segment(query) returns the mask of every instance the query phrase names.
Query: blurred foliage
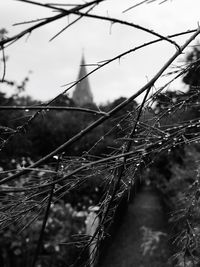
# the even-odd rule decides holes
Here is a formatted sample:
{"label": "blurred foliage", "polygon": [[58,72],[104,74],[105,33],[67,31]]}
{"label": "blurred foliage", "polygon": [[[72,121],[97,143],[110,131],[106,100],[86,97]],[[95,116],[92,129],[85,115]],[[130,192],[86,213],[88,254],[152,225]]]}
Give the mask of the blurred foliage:
{"label": "blurred foliage", "polygon": [[[70,241],[72,243],[76,241],[74,236],[78,234],[84,234],[85,220],[87,213],[85,212],[77,212],[69,203],[65,204],[62,200],[54,204],[51,205],[51,211],[49,215],[45,231],[44,240],[42,248],[41,256],[37,262],[37,266],[66,266],[66,264],[72,264],[77,258],[80,251],[75,245],[70,245]],[[13,223],[7,228],[1,231],[0,246],[0,260],[1,266],[10,266],[23,267],[30,266],[33,255],[34,255],[43,219],[42,214],[32,224],[21,232],[19,232],[19,227],[18,223]]]}
{"label": "blurred foliage", "polygon": [[193,47],[192,51],[189,52],[186,58],[187,65],[188,64],[190,64],[189,67],[188,71],[184,77],[183,78],[183,82],[188,85],[190,90],[197,88],[200,86],[200,47],[198,43],[197,44],[195,47]]}
{"label": "blurred foliage", "polygon": [[[176,129],[181,124],[188,123],[183,133],[188,138],[184,142],[159,153],[159,156],[155,155],[151,160],[151,166],[145,170],[143,178],[145,179],[160,191],[168,211],[170,212],[170,216],[169,221],[173,228],[172,239],[174,266],[180,267],[183,266],[188,266],[192,267],[200,265],[200,228],[199,224],[200,214],[200,171],[199,164],[200,158],[199,127],[195,127],[192,131],[194,120],[199,121],[200,114],[199,111],[199,88],[200,84],[199,75],[199,64],[200,52],[198,44],[187,56],[186,61],[188,65],[188,71],[183,78],[184,82],[189,85],[187,93],[175,91],[171,91],[159,94],[155,99],[155,106],[154,110],[163,129],[167,129],[171,124]],[[194,140],[192,145],[189,141]]]}
{"label": "blurred foliage", "polygon": [[[26,134],[15,135],[6,147],[6,148],[2,150],[0,161],[3,166],[13,157],[13,151],[15,151],[15,157],[19,158],[23,156],[30,157],[35,160],[47,154],[68,140],[97,119],[97,115],[90,114],[82,112],[70,111],[41,111],[42,114],[33,121],[30,126],[28,124]],[[117,132],[114,128],[120,119],[120,113],[118,116],[107,122],[99,126],[85,136],[79,141],[70,146],[70,148],[65,151],[67,155],[73,156],[78,155],[85,151],[89,154],[100,156],[104,154],[110,154],[114,148],[119,147],[116,141],[117,137]],[[0,134],[2,144],[18,127],[20,127],[25,123],[34,113],[34,111],[29,111],[28,109],[24,111],[20,110],[6,111],[0,111],[0,125],[2,126]],[[0,105],[20,106],[21,105],[36,105],[40,103],[28,97],[14,96],[8,98],[1,92],[0,99]],[[64,96],[58,101],[56,101],[55,105],[62,106],[74,106],[73,100],[66,96]],[[112,103],[99,108],[103,111],[107,111],[122,102],[125,98],[121,98]],[[124,109],[127,113],[137,106],[135,102]],[[90,105],[84,107],[97,110],[96,105]]]}
{"label": "blurred foliage", "polygon": [[[199,177],[200,146],[195,144],[196,145],[188,145],[184,147],[184,153],[178,153],[181,160],[177,160],[176,155],[177,151],[171,151],[166,159],[162,161],[157,161],[150,170],[150,171],[147,175],[151,182],[162,194],[162,195],[165,200],[165,204],[171,215],[169,219],[173,227],[173,246],[175,263],[180,267],[185,261],[191,262],[191,266],[197,266],[200,262],[200,253],[199,255],[200,247],[200,225],[199,227],[200,211],[199,207],[200,203],[200,182]],[[168,175],[164,172],[167,168]]]}
{"label": "blurred foliage", "polygon": [[[40,115],[29,125],[25,128],[25,132],[11,136],[18,128],[27,123],[30,118],[34,115],[35,111],[27,110],[22,110],[0,111],[0,134],[2,146],[7,138],[11,138],[8,144],[1,150],[0,163],[1,171],[6,170],[6,173],[1,173],[2,178],[10,175],[9,170],[19,170],[30,165],[36,160],[47,154],[93,122],[97,119],[97,115],[80,112],[68,111],[42,111]],[[37,266],[58,266],[63,267],[73,263],[78,257],[86,240],[84,236],[85,228],[85,220],[88,214],[88,210],[90,206],[97,205],[106,190],[105,186],[102,182],[100,175],[95,174],[75,189],[68,192],[59,200],[52,204],[49,215],[40,257],[37,262]],[[28,266],[33,258],[43,219],[46,205],[41,208],[37,208],[28,216],[23,216],[17,220],[13,219],[8,227],[7,224],[1,232],[0,245],[0,266],[11,267],[23,267]],[[81,154],[88,158],[94,159],[114,152],[123,143],[120,139],[122,125],[116,127],[119,121],[123,120],[124,115],[136,109],[137,105],[134,101],[118,115],[105,124],[101,125],[77,142],[64,152],[67,157],[75,157]],[[21,89],[13,82],[9,82],[9,86],[16,87],[15,93],[9,97],[0,92],[0,105],[6,106],[35,105],[42,104],[30,97],[21,95]],[[62,96],[53,104],[59,106],[74,106],[73,100],[66,96]],[[98,108],[103,111],[108,111],[126,99],[122,98]],[[0,202],[4,208],[11,203],[14,195],[10,192],[8,201],[1,195]],[[29,181],[34,176],[42,179],[40,175],[48,175],[41,171],[25,178]],[[23,177],[16,183],[10,182],[14,186],[19,186],[25,182]],[[24,198],[23,192],[15,195],[16,204],[20,198]],[[96,110],[98,110],[97,106],[91,104],[84,107]],[[77,236],[83,235],[83,245],[79,242]],[[85,255],[80,261],[80,265],[85,257],[87,261],[87,249]],[[43,166],[44,169],[49,169],[50,166]],[[129,122],[122,122],[124,127]],[[35,221],[29,226],[31,219]],[[52,158],[52,166],[55,166],[54,161]],[[26,82],[22,84],[26,87]],[[21,228],[25,228],[21,233]]]}

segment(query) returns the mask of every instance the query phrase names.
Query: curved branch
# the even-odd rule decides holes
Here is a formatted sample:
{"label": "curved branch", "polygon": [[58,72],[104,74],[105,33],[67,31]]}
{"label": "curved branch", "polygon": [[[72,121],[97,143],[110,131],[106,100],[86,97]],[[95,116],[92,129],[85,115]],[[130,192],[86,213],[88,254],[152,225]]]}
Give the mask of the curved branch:
{"label": "curved branch", "polygon": [[[180,49],[179,45],[175,42],[164,36],[140,25],[132,23],[118,19],[114,18],[97,15],[93,14],[80,12],[79,10],[74,10],[72,9],[69,11],[65,9],[57,7],[47,4],[37,3],[33,1],[29,0],[17,0],[22,2],[29,3],[35,5],[41,6],[47,8],[53,9],[61,12],[61,14],[68,15],[71,13],[72,14],[78,15],[82,17],[87,17],[95,19],[107,21],[112,23],[116,23],[132,27],[143,31],[160,38],[174,45],[175,45],[178,50]],[[101,1],[94,1],[99,3]]]}
{"label": "curved branch", "polygon": [[[63,151],[67,147],[83,137],[84,136],[89,132],[105,121],[111,117],[133,100],[138,96],[147,90],[148,90],[148,88],[153,86],[154,84],[158,79],[171,64],[194,39],[198,36],[200,32],[200,28],[198,28],[198,29],[185,43],[181,48],[179,52],[179,50],[175,52],[175,53],[164,65],[150,81],[129,98],[124,101],[109,112],[108,112],[106,117],[102,117],[97,120],[91,124],[83,130],[67,141],[50,153],[36,162],[30,166],[27,167],[29,168],[34,168],[44,163],[54,156],[55,155]],[[10,181],[20,176],[29,172],[29,170],[25,168],[23,170],[11,176],[1,180],[0,184]]]}
{"label": "curved branch", "polygon": [[[73,14],[73,12],[83,9],[90,6],[101,2],[106,0],[94,0],[96,1],[92,1],[92,2],[77,6],[69,10],[65,10],[65,13],[61,13],[55,16],[44,19],[44,21],[40,22],[13,36],[9,38],[4,39],[0,41],[0,49],[6,44],[14,42],[18,40],[27,34],[29,34],[34,30],[43,26],[47,24],[57,20],[66,16],[66,15]],[[29,1],[19,0],[17,1],[25,2],[29,3],[29,2],[33,4],[37,4],[37,3],[36,3]],[[43,5],[44,7],[47,5]]]}
{"label": "curved branch", "polygon": [[[75,86],[86,78],[105,66],[127,55],[140,49],[150,45],[164,40],[160,38],[143,44],[126,51],[108,60],[104,61],[103,62],[103,63],[96,68],[91,71],[84,76],[82,78],[75,82],[61,93],[59,94],[45,105],[47,106],[51,104],[64,94]],[[41,111],[39,110],[30,118],[29,119],[23,126],[19,127],[18,128],[15,132],[6,139],[2,145],[0,151],[3,149],[12,138],[15,134],[24,132],[27,128],[28,125],[39,115]],[[196,30],[192,30],[184,32],[183,32],[176,34],[171,35],[168,37],[175,37],[183,35],[190,33],[196,32]]]}

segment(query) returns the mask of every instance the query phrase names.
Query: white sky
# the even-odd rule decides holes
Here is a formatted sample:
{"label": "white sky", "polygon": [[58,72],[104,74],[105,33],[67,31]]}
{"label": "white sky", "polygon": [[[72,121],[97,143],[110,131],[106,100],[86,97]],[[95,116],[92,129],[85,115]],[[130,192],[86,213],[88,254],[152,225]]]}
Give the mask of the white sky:
{"label": "white sky", "polygon": [[[5,53],[9,56],[6,77],[20,82],[31,70],[30,81],[28,84],[26,93],[39,100],[48,100],[54,97],[64,89],[60,86],[76,80],[78,73],[82,53],[83,49],[87,64],[94,63],[113,57],[122,52],[151,40],[154,39],[151,35],[129,27],[115,24],[111,27],[111,23],[85,18],[83,19],[63,33],[53,41],[49,42],[50,38],[71,21],[74,17],[70,17],[48,25],[32,33],[29,38],[25,37],[8,48]],[[90,77],[90,82],[96,103],[104,102],[115,99],[121,96],[129,96],[135,92],[149,80],[175,51],[173,46],[165,42],[148,47],[129,55],[97,72]],[[122,13],[123,10],[138,2],[137,0],[108,0],[104,3],[100,4],[94,12],[106,16],[121,18],[148,28],[165,35],[171,34],[196,28],[199,20],[200,0],[169,0],[161,5],[157,3],[147,4],[133,9],[126,13]],[[11,27],[15,23],[48,16],[53,12],[44,8],[31,5],[13,0],[0,0],[0,28],[4,27],[8,29],[10,37],[25,27],[19,26]],[[188,35],[176,40],[181,44],[190,36]],[[73,3],[76,1],[58,1],[54,0],[53,2],[62,3]],[[176,83],[173,87],[184,86]],[[87,67],[88,71],[93,67]]]}

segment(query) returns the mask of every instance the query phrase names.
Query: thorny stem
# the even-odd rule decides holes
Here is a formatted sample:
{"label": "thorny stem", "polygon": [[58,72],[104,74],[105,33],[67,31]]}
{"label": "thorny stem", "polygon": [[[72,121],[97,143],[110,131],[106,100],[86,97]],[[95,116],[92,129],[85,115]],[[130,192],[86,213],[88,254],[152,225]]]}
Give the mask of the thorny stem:
{"label": "thorny stem", "polygon": [[[49,105],[52,103],[62,95],[66,93],[67,91],[73,87],[79,82],[85,79],[85,78],[101,68],[105,66],[115,60],[119,59],[123,56],[124,56],[141,48],[157,42],[162,41],[166,39],[168,40],[173,37],[178,36],[192,32],[194,32],[194,30],[190,31],[186,32],[180,33],[165,37],[161,36],[161,39],[158,39],[145,44],[134,48],[119,55],[118,56],[111,59],[102,64],[92,71],[86,75],[78,81],[74,83],[60,94],[58,95],[48,103],[45,105]],[[20,38],[25,35],[25,34],[30,33],[34,30],[44,25],[57,19],[61,18],[59,13],[59,15],[54,17],[43,19],[44,21],[33,26],[10,38],[5,39],[0,42],[0,49],[7,43],[18,40]],[[72,12],[78,11],[91,5],[93,5],[93,7],[101,2],[106,1],[104,0],[98,0],[87,3],[83,5],[77,5],[76,7],[69,10],[53,7],[52,5],[37,3],[32,1],[24,0],[18,0],[20,1],[38,5],[49,8],[55,8],[59,11],[65,12],[64,13],[64,15],[69,15],[71,11]],[[10,134],[8,138],[3,142],[1,146],[1,150],[5,147],[10,140],[17,134],[25,132],[30,124],[40,113],[40,111],[37,111],[34,115],[30,117],[28,121],[23,125],[17,128],[18,129],[11,134]],[[89,9],[86,13],[90,11]]]}
{"label": "thorny stem", "polygon": [[[149,1],[150,0],[144,0],[140,2],[136,4],[135,4],[132,6],[124,10],[123,13],[124,13],[130,10],[143,4]],[[156,0],[152,0],[154,1]]]}
{"label": "thorny stem", "polygon": [[[164,72],[171,64],[182,52],[188,45],[191,42],[198,36],[200,32],[200,28],[198,28],[198,29],[185,43],[180,49],[180,52],[179,50],[174,53],[174,54],[164,65],[150,81],[145,84],[145,85],[129,98],[124,101],[109,112],[108,112],[106,118],[105,116],[100,118],[81,131],[77,134],[67,141],[50,153],[36,162],[30,166],[27,167],[30,168],[34,168],[44,163],[54,156],[62,151],[67,147],[80,139],[99,125],[111,117],[133,100],[138,96],[153,86],[154,84]],[[3,183],[14,179],[21,176],[22,175],[27,173],[30,171],[25,168],[21,171],[11,176],[1,180],[0,184],[4,184]]]}
{"label": "thorny stem", "polygon": [[[123,158],[125,156],[134,155],[132,154],[138,153],[138,149],[137,152],[133,151],[126,153],[119,154],[114,156],[112,156],[95,161],[90,162],[86,164],[85,164],[77,169],[76,169],[69,174],[65,175],[65,176],[51,182],[47,184],[39,185],[35,187],[25,188],[20,188],[19,191],[16,187],[16,190],[15,189],[15,187],[13,188],[12,189],[12,193],[14,189],[15,192],[34,190],[35,189],[48,187],[54,184],[62,181],[65,180],[71,176],[72,176],[81,171],[88,168],[98,164],[107,162],[112,161],[113,161],[119,158]],[[1,190],[7,191],[8,193],[11,188],[11,187],[7,187],[7,185],[4,189],[4,187],[1,187]],[[3,182],[3,180],[0,181]],[[30,168],[29,171],[31,170]]]}
{"label": "thorny stem", "polygon": [[[62,29],[49,40],[52,41],[56,38],[63,32],[74,24],[85,16],[81,15],[76,19],[74,20]],[[86,12],[87,15],[95,6],[96,5],[93,6],[88,10]]]}
{"label": "thorny stem", "polygon": [[[80,172],[85,169],[91,168],[91,167],[99,164],[113,161],[120,158],[123,159],[124,159],[124,157],[128,158],[127,157],[135,154],[142,153],[142,155],[145,155],[149,153],[148,151],[153,149],[152,148],[157,144],[153,144],[146,148],[146,151],[144,151],[144,147],[141,147],[136,150],[138,151],[129,151],[129,152],[116,155],[105,158],[87,163],[80,167],[74,170],[70,173],[54,181],[47,184],[43,184],[35,186],[29,187],[20,188],[12,187],[8,187],[8,186],[0,188],[2,192],[18,192],[31,191],[36,189],[40,189],[48,187],[65,180],[74,175]],[[56,190],[56,194],[57,193],[63,188],[60,188]],[[173,132],[169,137],[173,138]],[[32,170],[34,169],[29,169]]]}
{"label": "thorny stem", "polygon": [[[119,19],[108,17],[96,15],[87,13],[83,13],[79,11],[75,10],[70,10],[70,13],[73,14],[78,15],[83,17],[87,17],[95,19],[108,21],[112,23],[117,23],[135,28],[151,34],[164,40],[167,41],[172,44],[175,45],[178,50],[180,49],[179,45],[175,42],[160,34],[141,26],[136,24],[125,21],[123,21]],[[18,0],[27,3],[34,4],[32,5],[37,5],[48,8],[56,10],[62,12],[61,14],[63,13],[66,15],[69,15],[69,11],[65,9],[61,8],[46,4],[38,3],[35,2],[30,0]],[[67,14],[66,13],[67,11]]]}
{"label": "thorny stem", "polygon": [[[77,81],[75,82],[61,93],[57,95],[57,96],[47,103],[46,102],[46,106],[50,105],[51,104],[64,94],[71,89],[80,82],[100,69],[104,67],[114,61],[115,61],[128,54],[145,47],[158,42],[163,41],[163,39],[157,39],[143,44],[139,46],[135,47],[120,54],[106,61],[90,72]],[[2,150],[13,137],[15,134],[26,132],[27,129],[31,122],[40,114],[40,110],[38,110],[25,124],[17,128],[17,130],[7,138],[1,146],[0,152]],[[168,38],[170,38],[183,35],[186,34],[195,32],[197,30],[192,30],[190,31],[184,32],[168,36]]]}
{"label": "thorny stem", "polygon": [[[67,15],[71,14],[71,12],[79,11],[80,10],[88,7],[92,5],[97,4],[106,0],[94,0],[96,1],[92,1],[92,2],[77,6],[69,10],[65,10],[65,13],[61,13],[55,16],[48,18],[47,18],[43,21],[21,32],[20,33],[13,36],[0,41],[0,49],[2,48],[2,44],[3,45],[14,42],[17,40],[18,40],[24,36],[25,35],[30,33],[34,30],[43,26],[54,21],[64,17]],[[28,1],[21,0],[17,0],[22,2],[26,2]]]}

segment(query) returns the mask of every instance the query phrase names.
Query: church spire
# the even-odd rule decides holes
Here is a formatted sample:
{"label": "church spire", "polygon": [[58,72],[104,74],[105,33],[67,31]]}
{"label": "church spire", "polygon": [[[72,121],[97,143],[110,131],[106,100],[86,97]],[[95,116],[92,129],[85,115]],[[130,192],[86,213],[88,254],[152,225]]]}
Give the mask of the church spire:
{"label": "church spire", "polygon": [[[82,106],[86,104],[90,104],[93,103],[93,96],[91,91],[88,77],[86,78],[76,85],[74,92],[72,97],[76,105]],[[87,73],[85,61],[84,55],[82,55],[81,63],[77,80],[79,80],[84,77]]]}

